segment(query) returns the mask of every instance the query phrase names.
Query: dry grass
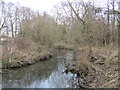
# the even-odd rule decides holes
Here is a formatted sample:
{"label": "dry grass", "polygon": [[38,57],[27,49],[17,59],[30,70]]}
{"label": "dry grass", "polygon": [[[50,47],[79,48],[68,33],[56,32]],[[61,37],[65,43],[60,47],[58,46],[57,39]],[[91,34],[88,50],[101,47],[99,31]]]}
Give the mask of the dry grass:
{"label": "dry grass", "polygon": [[[88,52],[86,51],[88,51],[86,47],[82,48],[79,48],[79,50],[77,50],[76,54],[76,58],[77,60],[75,64],[76,68],[76,69],[80,68],[83,68],[88,67],[89,69],[90,71],[87,77],[86,78],[87,82],[88,80],[89,86],[89,87],[96,88],[107,88],[105,87],[109,88],[113,88],[118,87],[118,48],[111,45],[110,46],[102,47],[94,47],[92,48],[93,52],[92,56],[97,58],[94,62],[90,62],[87,58]],[[93,67],[95,71],[93,73],[93,69]],[[92,70],[90,70],[90,69],[91,67],[92,69]],[[80,70],[82,69],[79,69]]]}
{"label": "dry grass", "polygon": [[18,62],[24,60],[32,60],[40,55],[45,55],[48,51],[49,53],[50,48],[47,46],[38,44],[38,43],[31,42],[31,44],[25,48],[23,49],[19,47],[18,47],[15,45],[14,44],[11,48],[13,49],[9,51],[5,45],[3,48],[3,58],[2,56],[3,60],[3,65],[10,62]]}
{"label": "dry grass", "polygon": [[69,43],[59,42],[60,43],[56,43],[54,46],[54,47],[59,48],[59,47],[69,49],[73,49],[74,47],[74,45]]}

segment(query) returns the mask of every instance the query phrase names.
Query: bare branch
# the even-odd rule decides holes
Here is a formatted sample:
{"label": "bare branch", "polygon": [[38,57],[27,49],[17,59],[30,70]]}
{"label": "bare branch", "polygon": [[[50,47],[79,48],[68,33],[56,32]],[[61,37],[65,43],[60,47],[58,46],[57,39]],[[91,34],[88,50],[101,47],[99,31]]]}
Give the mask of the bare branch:
{"label": "bare branch", "polygon": [[69,0],[67,0],[68,3],[70,7],[76,16],[78,20],[80,20],[84,25],[85,23],[86,22],[82,19],[80,17],[73,7],[71,3],[70,4]]}

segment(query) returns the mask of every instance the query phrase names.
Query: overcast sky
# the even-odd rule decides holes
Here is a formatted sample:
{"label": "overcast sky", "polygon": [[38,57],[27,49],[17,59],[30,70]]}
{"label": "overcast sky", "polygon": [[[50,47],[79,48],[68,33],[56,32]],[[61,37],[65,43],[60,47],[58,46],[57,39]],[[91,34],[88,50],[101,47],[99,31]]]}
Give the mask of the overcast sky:
{"label": "overcast sky", "polygon": [[[50,13],[52,8],[53,8],[53,6],[58,4],[62,1],[64,0],[3,0],[6,2],[10,2],[15,3],[19,2],[18,3],[23,6],[30,7],[35,10],[39,10],[40,12],[44,12],[45,11],[49,13]],[[102,6],[104,6],[105,5],[107,0],[94,0],[95,4]],[[86,1],[90,1],[88,0],[83,0]],[[91,0],[91,1],[92,1],[93,0]]]}
{"label": "overcast sky", "polygon": [[50,11],[53,7],[55,5],[61,1],[63,0],[3,0],[6,2],[10,2],[15,3],[19,2],[20,4],[20,5],[28,7],[31,7],[33,9],[38,10],[42,12],[44,11],[49,12],[50,12]]}

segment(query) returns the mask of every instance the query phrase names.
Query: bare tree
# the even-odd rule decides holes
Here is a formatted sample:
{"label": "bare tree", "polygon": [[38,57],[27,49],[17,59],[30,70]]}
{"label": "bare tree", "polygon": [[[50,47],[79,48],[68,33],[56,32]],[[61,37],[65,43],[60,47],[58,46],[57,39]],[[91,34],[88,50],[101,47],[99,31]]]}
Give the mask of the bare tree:
{"label": "bare tree", "polygon": [[[5,17],[4,17],[4,12],[6,11],[4,10],[4,5],[6,4],[2,0],[0,0],[0,13],[1,15],[0,15],[0,35],[3,34],[1,33],[3,28],[5,28]],[[0,36],[0,37],[2,37]]]}
{"label": "bare tree", "polygon": [[107,13],[108,11],[107,17],[108,21],[108,25],[109,27],[110,17],[109,13],[110,9],[109,0],[108,0],[107,5]]}

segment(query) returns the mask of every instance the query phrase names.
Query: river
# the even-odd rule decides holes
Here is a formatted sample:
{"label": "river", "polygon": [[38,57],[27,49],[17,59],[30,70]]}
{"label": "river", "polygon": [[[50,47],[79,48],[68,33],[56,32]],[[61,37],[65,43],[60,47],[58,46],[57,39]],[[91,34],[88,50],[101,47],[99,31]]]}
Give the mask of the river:
{"label": "river", "polygon": [[75,54],[71,51],[61,50],[63,51],[56,51],[56,55],[52,58],[48,60],[44,61],[42,61],[33,65],[30,65],[30,66],[17,69],[14,70],[13,73],[7,74],[3,74],[2,77],[2,88],[64,88],[73,87],[72,82],[72,80],[74,76],[73,74],[69,73],[67,74],[62,72],[67,68],[64,65],[65,62],[72,62],[74,55]]}

